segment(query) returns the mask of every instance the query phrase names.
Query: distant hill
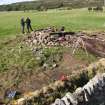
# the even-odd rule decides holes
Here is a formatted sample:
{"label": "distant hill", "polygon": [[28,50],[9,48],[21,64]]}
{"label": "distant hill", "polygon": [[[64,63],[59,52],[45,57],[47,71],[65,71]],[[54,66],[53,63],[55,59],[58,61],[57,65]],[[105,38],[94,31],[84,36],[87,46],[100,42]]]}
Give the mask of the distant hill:
{"label": "distant hill", "polygon": [[90,6],[99,6],[101,5],[102,7],[103,3],[104,5],[103,0],[36,0],[38,1],[23,2],[10,4],[8,5],[4,5],[0,6],[0,11],[18,11],[25,10],[23,11],[28,10],[43,10],[55,8],[67,7],[72,8],[78,8]]}

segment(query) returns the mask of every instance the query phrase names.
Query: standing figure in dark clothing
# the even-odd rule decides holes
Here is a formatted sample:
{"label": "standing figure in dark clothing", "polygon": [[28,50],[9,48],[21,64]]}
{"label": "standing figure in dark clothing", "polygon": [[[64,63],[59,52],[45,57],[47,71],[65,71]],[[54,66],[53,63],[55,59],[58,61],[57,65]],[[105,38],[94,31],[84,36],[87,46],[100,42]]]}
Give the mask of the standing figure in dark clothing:
{"label": "standing figure in dark clothing", "polygon": [[60,30],[62,32],[66,31],[65,30],[65,27],[63,25]]}
{"label": "standing figure in dark clothing", "polygon": [[21,18],[21,29],[23,34],[24,34],[25,24],[24,18]]}
{"label": "standing figure in dark clothing", "polygon": [[28,33],[31,31],[29,30],[33,31],[32,27],[31,26],[31,21],[29,17],[27,17],[26,22]]}
{"label": "standing figure in dark clothing", "polygon": [[60,30],[60,32],[59,36],[61,37],[65,37],[64,33],[65,31],[65,27],[63,25]]}

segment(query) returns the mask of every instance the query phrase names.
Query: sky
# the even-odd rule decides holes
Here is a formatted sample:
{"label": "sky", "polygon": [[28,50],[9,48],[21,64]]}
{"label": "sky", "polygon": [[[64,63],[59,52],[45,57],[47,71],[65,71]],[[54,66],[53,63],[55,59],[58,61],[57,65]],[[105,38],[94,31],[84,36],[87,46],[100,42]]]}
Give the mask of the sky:
{"label": "sky", "polygon": [[33,1],[31,0],[0,0],[0,5],[4,4],[8,4],[13,3],[25,1]]}

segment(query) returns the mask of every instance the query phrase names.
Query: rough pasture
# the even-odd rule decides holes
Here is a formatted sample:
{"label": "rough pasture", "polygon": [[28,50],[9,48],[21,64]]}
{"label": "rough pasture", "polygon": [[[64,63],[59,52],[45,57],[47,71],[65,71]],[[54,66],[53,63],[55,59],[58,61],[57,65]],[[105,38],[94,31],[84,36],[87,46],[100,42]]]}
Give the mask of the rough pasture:
{"label": "rough pasture", "polygon": [[80,30],[97,31],[103,31],[105,27],[104,22],[105,24],[105,13],[103,12],[89,12],[88,9],[75,9],[73,10],[50,10],[43,12],[32,11],[28,12],[1,12],[0,15],[0,36],[4,37],[5,35],[7,38],[7,34],[9,36],[13,35],[15,36],[20,33],[20,18],[24,16],[26,18],[28,16],[30,17],[32,21],[32,27],[33,25],[34,29],[37,29],[49,26],[55,26],[59,27],[63,25],[66,27],[66,30],[80,31]]}

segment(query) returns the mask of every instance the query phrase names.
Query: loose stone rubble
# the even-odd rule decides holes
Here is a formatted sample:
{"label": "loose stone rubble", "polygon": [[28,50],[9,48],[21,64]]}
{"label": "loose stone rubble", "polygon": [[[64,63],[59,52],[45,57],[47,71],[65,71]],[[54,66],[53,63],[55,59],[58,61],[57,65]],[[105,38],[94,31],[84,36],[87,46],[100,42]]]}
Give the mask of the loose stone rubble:
{"label": "loose stone rubble", "polygon": [[58,29],[54,29],[49,27],[49,28],[44,29],[33,32],[24,39],[25,44],[31,48],[33,52],[34,51],[35,52],[40,49],[44,47],[44,48],[48,47],[47,48],[54,46],[53,47],[61,46],[62,47],[68,47],[73,49],[80,48],[84,49],[88,51],[101,57],[105,57],[105,42],[104,37],[105,33],[104,32],[100,33],[93,33],[89,34],[85,32],[67,32],[55,31]]}
{"label": "loose stone rubble", "polygon": [[[71,45],[72,40],[73,42],[71,35],[75,34],[73,32],[69,32],[69,35],[67,32],[67,36],[65,32],[61,33],[63,32],[60,32],[56,33],[55,31],[51,31],[54,29],[48,28],[46,29],[41,30],[34,32],[32,32],[31,35],[30,35],[25,39],[25,43],[31,47],[32,49],[34,45],[34,49],[36,45],[37,48],[38,46],[43,47],[60,46],[58,45],[63,46],[64,46],[67,47],[65,46],[70,47]],[[61,34],[63,35],[60,35]]]}

